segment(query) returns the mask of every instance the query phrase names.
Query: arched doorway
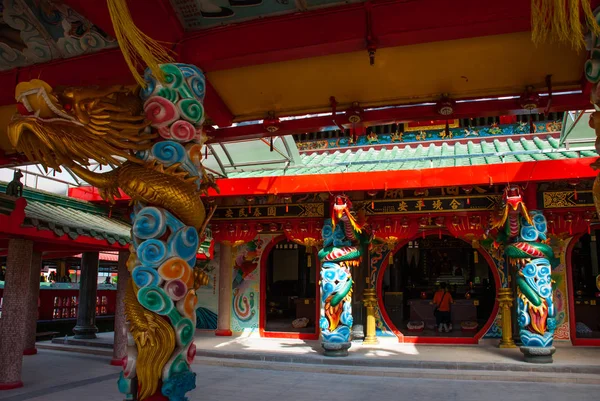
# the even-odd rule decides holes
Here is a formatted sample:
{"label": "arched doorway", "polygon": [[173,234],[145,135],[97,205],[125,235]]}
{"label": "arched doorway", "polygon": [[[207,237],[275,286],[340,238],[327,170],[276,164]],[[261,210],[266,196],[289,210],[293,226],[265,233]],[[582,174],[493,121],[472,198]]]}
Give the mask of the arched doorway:
{"label": "arched doorway", "polygon": [[592,229],[589,234],[586,233],[572,239],[567,252],[567,265],[568,275],[570,328],[573,345],[600,345],[600,270],[599,266],[600,248],[600,226],[596,225]]}
{"label": "arched doorway", "polygon": [[319,307],[318,298],[319,294],[318,281],[319,268],[315,249],[308,249],[303,245],[292,242],[282,235],[273,239],[266,248],[261,263],[261,336],[268,337],[314,339],[318,338],[318,323]]}
{"label": "arched doorway", "polygon": [[[497,311],[496,292],[499,287],[499,277],[489,255],[483,250],[473,248],[470,243],[451,236],[437,234],[417,238],[399,245],[394,254],[393,263],[385,261],[380,274],[379,293],[383,317],[401,341],[438,343],[477,343],[494,320]],[[452,326],[450,332],[438,332],[431,302],[435,292],[443,281],[454,299],[451,316]]]}

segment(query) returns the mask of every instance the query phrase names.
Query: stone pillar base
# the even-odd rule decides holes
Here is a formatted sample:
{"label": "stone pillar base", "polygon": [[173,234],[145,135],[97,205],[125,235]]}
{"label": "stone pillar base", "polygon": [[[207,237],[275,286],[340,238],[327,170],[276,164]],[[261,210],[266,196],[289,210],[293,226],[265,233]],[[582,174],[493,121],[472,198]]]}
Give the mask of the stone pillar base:
{"label": "stone pillar base", "polygon": [[556,352],[556,348],[552,346],[550,347],[531,347],[523,346],[519,349],[524,355],[524,361],[530,363],[552,363],[553,361],[552,355]]}
{"label": "stone pillar base", "polygon": [[376,336],[372,337],[366,336],[363,341],[362,344],[365,345],[375,345],[379,344],[379,341]]}
{"label": "stone pillar base", "polygon": [[75,339],[93,339],[97,338],[96,333],[98,332],[98,328],[94,325],[95,326],[76,326],[73,330]]}
{"label": "stone pillar base", "polygon": [[232,331],[228,329],[218,329],[216,330],[215,331],[215,335],[218,336],[232,336]]}
{"label": "stone pillar base", "polygon": [[33,355],[37,354],[37,348],[26,348],[28,349],[24,349],[23,354],[24,355]]}
{"label": "stone pillar base", "polygon": [[23,387],[23,382],[21,381],[17,381],[19,382],[5,383],[0,383],[0,391],[5,390],[9,390]]}
{"label": "stone pillar base", "polygon": [[336,343],[326,342],[322,342],[321,344],[324,349],[324,356],[335,357],[344,357],[349,355],[348,349],[351,347],[351,342]]}
{"label": "stone pillar base", "polygon": [[365,339],[364,326],[360,324],[357,324],[352,327],[352,331],[351,333],[352,339],[359,340]]}
{"label": "stone pillar base", "polygon": [[516,346],[515,342],[511,340],[509,341],[507,341],[501,340],[498,345],[499,348],[516,348]]}

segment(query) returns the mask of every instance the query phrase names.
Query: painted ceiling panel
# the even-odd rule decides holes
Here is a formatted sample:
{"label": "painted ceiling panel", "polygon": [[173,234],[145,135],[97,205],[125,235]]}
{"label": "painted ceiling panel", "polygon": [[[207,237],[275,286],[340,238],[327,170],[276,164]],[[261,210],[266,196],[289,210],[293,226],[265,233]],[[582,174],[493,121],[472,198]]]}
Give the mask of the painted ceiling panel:
{"label": "painted ceiling panel", "polygon": [[370,66],[367,52],[356,52],[210,72],[206,75],[230,109],[240,120],[264,117],[269,111],[285,114],[308,112],[320,112],[329,110],[329,98],[334,95],[341,107],[348,106],[356,100],[363,106],[377,106],[437,100],[444,92],[455,98],[498,96],[522,93],[529,84],[543,90],[545,75],[552,74],[553,90],[579,89],[585,53],[578,53],[564,46],[549,44],[534,46],[530,32],[517,33],[380,49],[376,52],[375,66]]}
{"label": "painted ceiling panel", "polygon": [[280,0],[170,0],[185,30],[201,29],[267,17],[303,11],[336,5],[360,2],[364,0]]}
{"label": "painted ceiling panel", "polygon": [[85,18],[66,5],[48,0],[1,0],[0,5],[0,71],[41,63],[63,58],[69,58],[109,48],[117,47],[117,41],[107,35]]}

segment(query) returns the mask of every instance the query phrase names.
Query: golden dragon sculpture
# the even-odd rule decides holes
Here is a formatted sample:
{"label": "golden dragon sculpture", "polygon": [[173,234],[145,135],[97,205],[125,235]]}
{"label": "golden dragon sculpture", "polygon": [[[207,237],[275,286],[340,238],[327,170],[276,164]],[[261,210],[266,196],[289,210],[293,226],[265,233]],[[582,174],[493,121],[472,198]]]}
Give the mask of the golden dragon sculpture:
{"label": "golden dragon sculpture", "polygon": [[[9,138],[14,147],[33,161],[41,163],[44,167],[59,170],[64,166],[85,181],[98,188],[103,198],[110,202],[121,196],[120,189],[131,198],[134,204],[131,256],[127,264],[132,278],[127,288],[126,311],[130,331],[135,347],[130,347],[118,387],[130,399],[142,400],[159,396],[168,397],[170,401],[184,400],[186,392],[195,388],[195,375],[189,367],[196,353],[193,338],[195,327],[196,289],[207,282],[205,275],[194,269],[200,238],[209,220],[201,195],[216,185],[201,165],[202,147],[206,139],[202,131],[203,119],[204,75],[196,66],[181,64],[161,64],[164,80],[159,82],[149,70],[145,73],[146,88],[133,90],[121,87],[53,88],[39,79],[18,84],[15,92],[19,113],[8,126]],[[109,172],[99,173],[90,169],[93,162],[113,167]]]}

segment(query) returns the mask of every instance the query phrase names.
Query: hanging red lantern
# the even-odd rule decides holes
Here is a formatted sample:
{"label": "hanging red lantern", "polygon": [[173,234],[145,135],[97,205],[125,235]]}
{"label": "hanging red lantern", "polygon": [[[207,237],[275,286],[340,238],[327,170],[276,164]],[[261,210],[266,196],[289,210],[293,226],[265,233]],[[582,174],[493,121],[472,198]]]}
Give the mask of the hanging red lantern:
{"label": "hanging red lantern", "polygon": [[371,190],[373,191],[368,191],[367,194],[372,198],[371,203],[371,209],[373,210],[375,209],[374,200],[375,197],[377,193],[377,191]]}
{"label": "hanging red lantern", "polygon": [[361,124],[362,120],[362,117],[364,113],[364,109],[360,107],[359,102],[353,102],[352,106],[347,110],[346,109],[346,114],[347,120],[351,125],[351,136],[354,143],[357,143],[358,135],[363,133],[363,128]]}
{"label": "hanging red lantern", "polygon": [[538,94],[534,90],[533,86],[528,86],[526,90],[521,96],[519,100],[519,104],[523,109],[531,111],[537,109],[540,102],[540,98]]}
{"label": "hanging red lantern", "polygon": [[466,187],[462,187],[463,191],[467,194],[467,199],[466,201],[467,205],[470,205],[470,198],[469,196],[473,189],[473,187],[471,186],[464,186]]}
{"label": "hanging red lantern", "polygon": [[594,214],[594,213],[590,211],[586,211],[583,218],[587,225],[587,231],[589,235],[591,232],[591,222],[593,218]]}
{"label": "hanging red lantern", "polygon": [[578,200],[577,187],[578,183],[579,185],[579,180],[575,179],[571,180],[569,180],[568,183],[573,189],[574,195],[574,200],[576,201]]}
{"label": "hanging red lantern", "polygon": [[266,131],[270,133],[272,133],[277,132],[280,128],[280,122],[279,118],[275,117],[275,113],[271,110],[268,114],[267,119],[266,117],[263,121],[263,126]]}
{"label": "hanging red lantern", "polygon": [[450,98],[448,94],[443,94],[441,98],[437,103],[436,106],[436,110],[438,114],[445,116],[449,116],[453,114],[455,109],[455,102],[451,99]]}
{"label": "hanging red lantern", "polygon": [[263,228],[262,224],[258,223],[259,224],[256,224],[255,228],[258,233],[259,233],[263,232],[264,228]]}
{"label": "hanging red lantern", "polygon": [[564,220],[567,224],[569,228],[569,234],[572,235],[572,225],[574,217],[574,216],[571,212],[567,212],[564,217]]}

